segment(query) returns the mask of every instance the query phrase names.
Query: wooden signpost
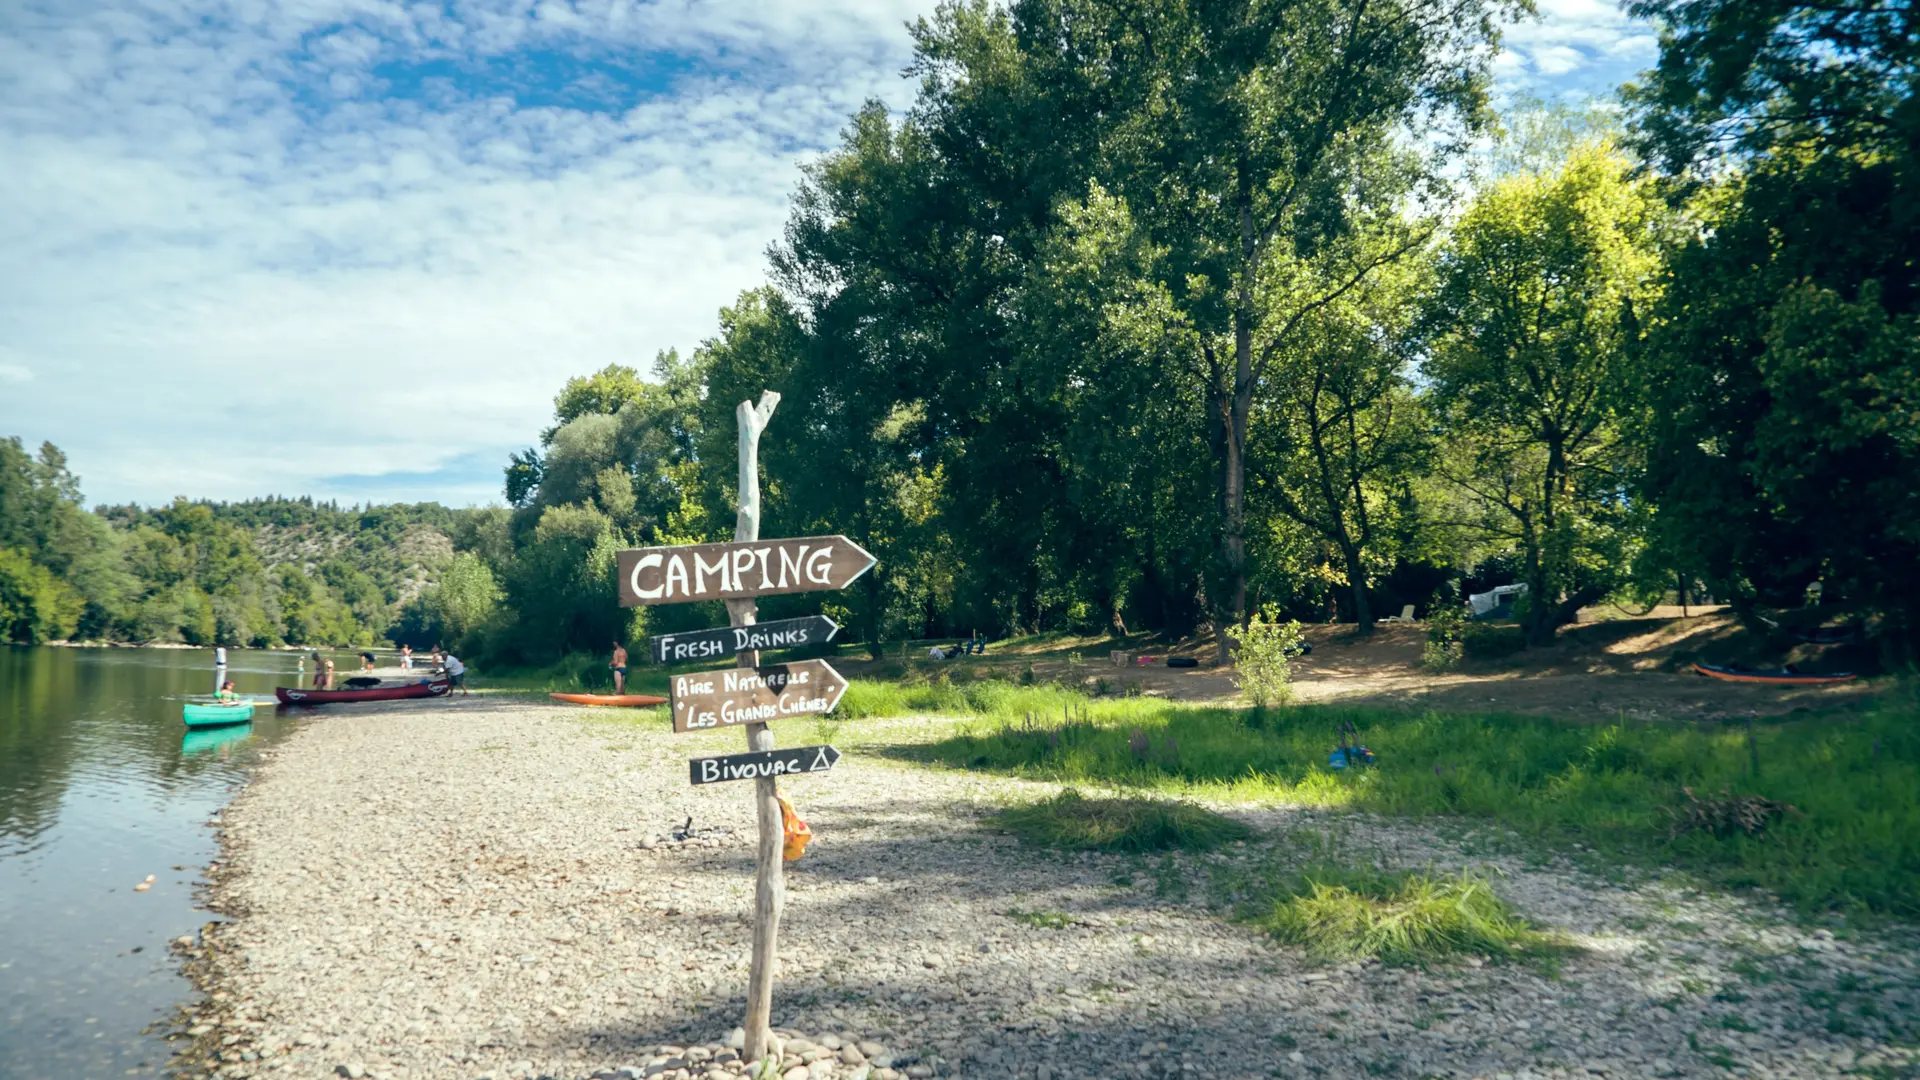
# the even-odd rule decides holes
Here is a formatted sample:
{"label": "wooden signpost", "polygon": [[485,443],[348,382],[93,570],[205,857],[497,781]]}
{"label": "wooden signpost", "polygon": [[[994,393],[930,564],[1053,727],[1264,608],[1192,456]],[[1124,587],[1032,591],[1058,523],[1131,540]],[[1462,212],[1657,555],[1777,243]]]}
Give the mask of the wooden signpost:
{"label": "wooden signpost", "polygon": [[675,677],[672,692],[673,727],[679,732],[744,725],[750,753],[690,761],[692,783],[754,778],[758,839],[752,949],[742,1054],[747,1062],[763,1059],[772,1049],[771,1002],[779,924],[784,907],[783,852],[784,828],[776,781],[779,775],[829,770],[840,756],[830,745],[776,751],[768,720],[831,712],[845,691],[847,682],[823,660],[760,667],[759,649],[826,642],[839,628],[823,616],[757,625],[756,596],[843,588],[874,565],[875,557],[842,535],[761,541],[757,441],[781,398],[768,390],[757,405],[743,400],[735,410],[739,429],[739,499],[734,543],[631,549],[619,553],[617,578],[621,606],[726,600],[730,627],[655,637],[652,648],[657,662],[735,655],[737,667]]}
{"label": "wooden signpost", "polygon": [[763,541],[752,540],[700,545],[629,549],[618,553],[618,580],[622,606],[731,599],[844,588],[876,563],[872,555],[842,535]]}
{"label": "wooden signpost", "polygon": [[845,679],[824,661],[811,660],[782,665],[727,669],[674,676],[671,683],[671,712],[676,733],[747,724],[758,724],[790,717],[831,713],[848,687]]}
{"label": "wooden signpost", "polygon": [[741,652],[799,647],[828,643],[837,634],[839,627],[832,619],[822,615],[737,626],[653,636],[650,643],[654,663],[665,664],[724,658]]}
{"label": "wooden signpost", "polygon": [[830,745],[819,745],[689,760],[691,782],[695,785],[800,773],[829,771],[841,758],[839,751]]}

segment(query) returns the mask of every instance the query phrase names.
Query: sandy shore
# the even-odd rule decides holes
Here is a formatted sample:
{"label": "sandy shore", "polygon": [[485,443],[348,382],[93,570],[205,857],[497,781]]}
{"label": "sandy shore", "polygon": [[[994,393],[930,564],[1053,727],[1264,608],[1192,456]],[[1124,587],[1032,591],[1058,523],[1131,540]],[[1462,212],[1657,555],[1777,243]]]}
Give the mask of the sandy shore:
{"label": "sandy shore", "polygon": [[[1041,786],[919,768],[885,757],[884,746],[928,737],[929,721],[846,724],[839,769],[785,784],[819,839],[791,870],[775,1023],[800,1034],[841,1033],[885,1045],[893,1074],[1036,1078],[1342,1076],[1649,1076],[1702,1075],[1821,1076],[1880,1066],[1905,1076],[1920,996],[1909,937],[1809,932],[1744,901],[1646,884],[1610,885],[1558,861],[1465,855],[1489,840],[1329,813],[1242,811],[1264,838],[1231,854],[1168,861],[1025,849],[980,826],[987,809]],[[217,997],[195,1010],[193,1066],[229,1076],[554,1077],[738,1074],[740,1063],[691,1062],[660,1052],[725,1038],[741,1014],[751,889],[751,824],[744,785],[689,786],[686,758],[741,748],[737,731],[679,737],[521,698],[477,697],[327,711],[278,748],[226,814],[212,904],[231,919],[191,950],[190,966]],[[1587,946],[1556,979],[1522,966],[1466,965],[1418,972],[1367,965],[1325,970],[1208,909],[1206,879],[1233,860],[1281,857],[1333,829],[1345,848],[1413,866],[1488,866],[1522,910]],[[809,1080],[880,1076],[831,1058],[811,1063]],[[657,840],[688,820],[712,839],[676,848]],[[784,745],[818,741],[813,724],[778,729]]]}

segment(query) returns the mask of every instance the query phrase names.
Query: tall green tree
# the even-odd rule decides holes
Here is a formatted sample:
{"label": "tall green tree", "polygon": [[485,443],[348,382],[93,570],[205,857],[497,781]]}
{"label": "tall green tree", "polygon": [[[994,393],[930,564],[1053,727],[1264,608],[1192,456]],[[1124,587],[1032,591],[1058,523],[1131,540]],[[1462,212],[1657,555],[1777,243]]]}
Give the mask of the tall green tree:
{"label": "tall green tree", "polygon": [[[1294,342],[1277,357],[1276,370],[1256,405],[1253,428],[1254,506],[1262,512],[1286,517],[1336,549],[1360,634],[1372,632],[1371,567],[1387,562],[1403,516],[1404,493],[1424,468],[1432,443],[1425,412],[1412,387],[1417,297],[1423,264],[1410,258],[1373,276],[1366,284],[1304,319]],[[1390,234],[1374,242],[1398,244],[1401,238]]]}
{"label": "tall green tree", "polygon": [[[1399,255],[1339,243],[1361,216],[1436,180],[1446,156],[1482,122],[1487,65],[1498,45],[1494,19],[1524,6],[1477,0],[1312,0],[1143,6],[1098,0],[1029,0],[1003,14],[981,7],[949,7],[917,30],[925,89],[919,110],[967,165],[1007,173],[1045,199],[1080,198],[1090,178],[1121,199],[1163,255],[1160,280],[1194,342],[1188,366],[1208,405],[1218,552],[1211,602],[1222,628],[1245,618],[1248,449],[1254,401],[1301,322]],[[1372,168],[1384,148],[1417,128],[1433,154],[1400,159],[1395,170]]]}
{"label": "tall green tree", "polygon": [[1449,445],[1440,472],[1466,496],[1475,513],[1469,526],[1512,543],[1523,555],[1528,594],[1523,622],[1529,644],[1545,644],[1579,609],[1617,588],[1632,561],[1627,493],[1632,459],[1620,425],[1627,406],[1629,354],[1639,340],[1638,318],[1657,294],[1664,209],[1649,180],[1633,177],[1634,165],[1606,139],[1580,148],[1553,172],[1504,178],[1485,188],[1458,223],[1442,255],[1429,317],[1433,335],[1425,371]]}
{"label": "tall green tree", "polygon": [[1696,229],[1673,255],[1670,287],[1651,321],[1642,370],[1641,438],[1649,458],[1641,493],[1657,505],[1655,550],[1670,566],[1705,579],[1757,625],[1760,605],[1797,606],[1811,581],[1824,581],[1826,598],[1878,618],[1883,641],[1900,662],[1920,652],[1920,441],[1920,388],[1914,375],[1920,351],[1920,213],[1920,103],[1920,27],[1908,5],[1659,0],[1635,6],[1664,25],[1660,66],[1631,94],[1640,142],[1665,166],[1675,192],[1690,196]]}

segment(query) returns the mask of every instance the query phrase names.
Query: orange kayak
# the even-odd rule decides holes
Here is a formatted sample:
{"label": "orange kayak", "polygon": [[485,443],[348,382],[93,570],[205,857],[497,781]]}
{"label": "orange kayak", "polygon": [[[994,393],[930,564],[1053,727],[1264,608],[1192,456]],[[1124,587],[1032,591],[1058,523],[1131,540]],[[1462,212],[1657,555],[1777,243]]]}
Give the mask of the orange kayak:
{"label": "orange kayak", "polygon": [[1847,682],[1857,677],[1852,673],[1803,673],[1784,670],[1751,670],[1695,663],[1693,667],[1698,674],[1725,681],[1779,685],[1823,685]]}
{"label": "orange kayak", "polygon": [[550,697],[555,700],[568,703],[591,706],[649,707],[666,704],[668,699],[664,697],[632,694],[620,695],[605,695],[570,693],[551,693]]}

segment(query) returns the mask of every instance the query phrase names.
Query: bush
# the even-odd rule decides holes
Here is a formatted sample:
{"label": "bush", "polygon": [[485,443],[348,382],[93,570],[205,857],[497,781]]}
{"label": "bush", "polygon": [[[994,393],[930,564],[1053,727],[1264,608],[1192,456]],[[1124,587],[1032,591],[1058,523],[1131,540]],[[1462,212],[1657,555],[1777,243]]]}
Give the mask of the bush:
{"label": "bush", "polygon": [[1238,634],[1233,652],[1236,684],[1254,706],[1285,705],[1291,700],[1290,661],[1303,651],[1300,625],[1297,621],[1279,622],[1277,608],[1270,605],[1251,618]]}
{"label": "bush", "polygon": [[999,825],[1027,842],[1077,850],[1140,852],[1176,849],[1208,850],[1252,836],[1252,830],[1244,824],[1192,804],[1168,800],[1131,798],[1089,799],[1071,788],[1050,799],[1002,810],[997,818]]}
{"label": "bush", "polygon": [[1524,632],[1519,625],[1493,625],[1481,623],[1467,623],[1461,637],[1464,655],[1469,658],[1481,660],[1501,659],[1516,654],[1525,648]]}
{"label": "bush", "polygon": [[1427,639],[1423,654],[1423,666],[1430,672],[1440,672],[1452,668],[1462,656],[1462,638],[1467,625],[1465,616],[1458,604],[1440,603],[1432,606],[1427,621]]}

